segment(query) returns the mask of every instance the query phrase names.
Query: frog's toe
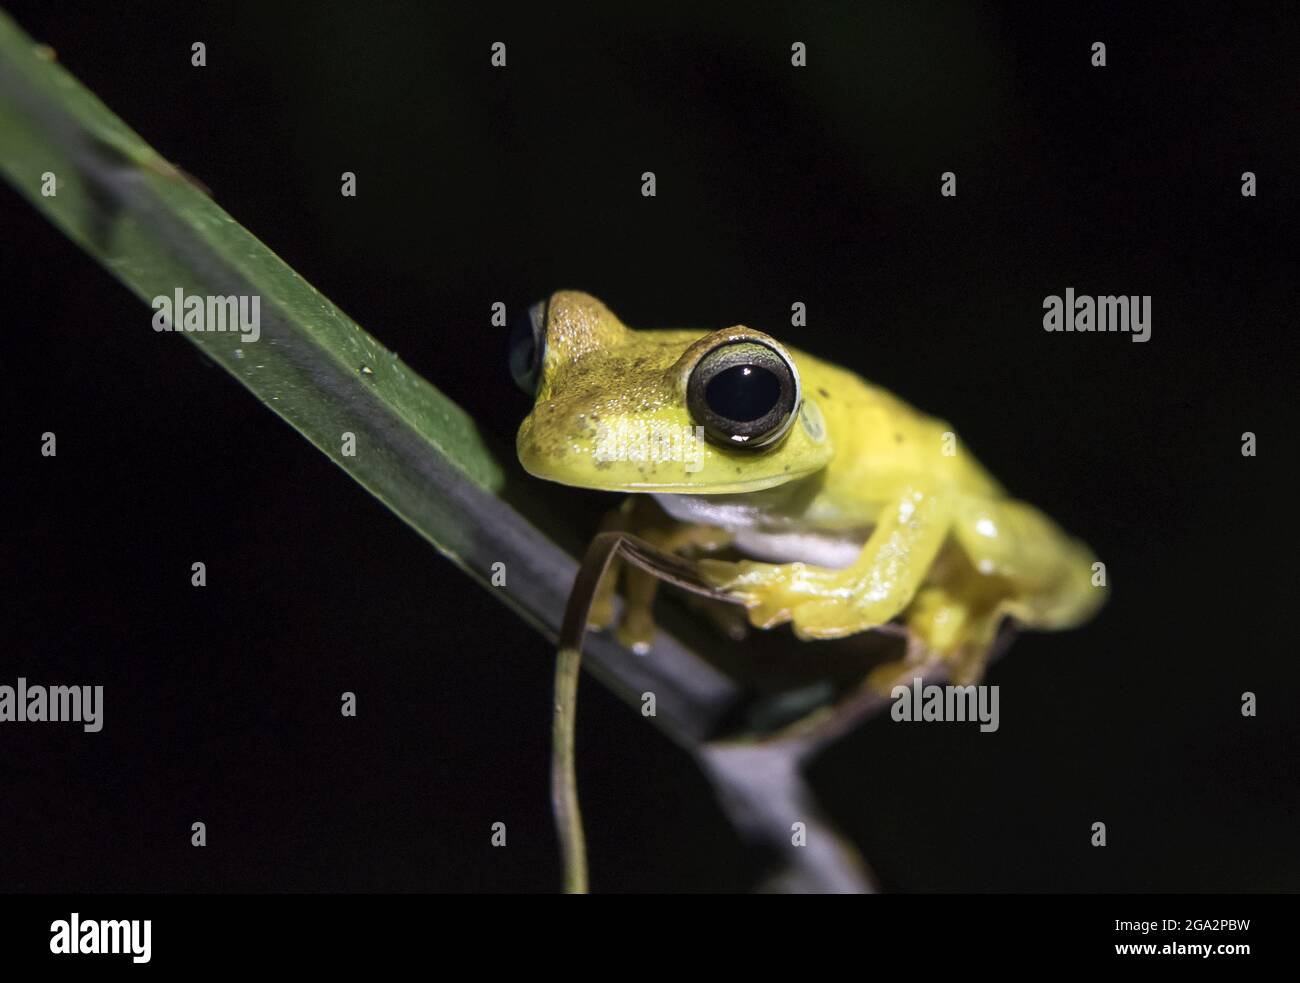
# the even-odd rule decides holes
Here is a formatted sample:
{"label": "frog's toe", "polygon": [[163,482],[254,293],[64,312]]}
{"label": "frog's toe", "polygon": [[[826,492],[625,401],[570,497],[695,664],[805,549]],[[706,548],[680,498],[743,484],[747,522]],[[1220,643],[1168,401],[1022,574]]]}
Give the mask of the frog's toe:
{"label": "frog's toe", "polygon": [[747,560],[732,562],[705,558],[697,561],[697,567],[705,578],[715,586],[740,596],[767,593],[787,594],[793,597],[822,589],[822,585],[838,573],[808,566],[801,562],[776,564]]}
{"label": "frog's toe", "polygon": [[646,612],[635,610],[628,610],[619,625],[617,631],[617,638],[622,645],[639,655],[647,653],[650,649],[657,631],[657,627],[651,616]]}
{"label": "frog's toe", "polygon": [[747,613],[749,621],[754,627],[766,630],[789,621],[791,617],[790,609],[780,599],[774,598],[754,597],[746,601]]}
{"label": "frog's toe", "polygon": [[767,628],[787,620],[789,615],[782,592],[771,588],[757,577],[754,568],[760,565],[749,562],[733,562],[705,559],[697,561],[697,568],[705,580],[715,588],[725,591],[746,607],[749,621],[756,627]]}
{"label": "frog's toe", "polygon": [[696,561],[697,572],[711,585],[719,589],[730,590],[739,583],[742,573],[743,563],[706,558],[702,558]]}

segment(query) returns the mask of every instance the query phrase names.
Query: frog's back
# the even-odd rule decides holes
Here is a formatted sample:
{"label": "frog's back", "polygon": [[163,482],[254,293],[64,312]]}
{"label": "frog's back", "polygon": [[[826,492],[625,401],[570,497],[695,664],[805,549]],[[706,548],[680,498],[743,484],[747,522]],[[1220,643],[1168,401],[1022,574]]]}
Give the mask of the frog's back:
{"label": "frog's back", "polygon": [[824,492],[838,500],[881,503],[893,500],[904,487],[915,483],[952,490],[975,496],[998,497],[1004,493],[996,481],[964,447],[949,424],[922,413],[884,389],[870,384],[854,373],[799,351],[795,353],[806,397],[815,400],[824,418],[835,453]]}

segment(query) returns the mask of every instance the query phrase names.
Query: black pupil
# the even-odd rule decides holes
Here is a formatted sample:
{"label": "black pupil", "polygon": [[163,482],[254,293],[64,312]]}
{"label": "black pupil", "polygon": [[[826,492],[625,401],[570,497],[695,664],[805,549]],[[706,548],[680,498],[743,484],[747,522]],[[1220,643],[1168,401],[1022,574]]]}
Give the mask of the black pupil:
{"label": "black pupil", "polygon": [[765,416],[777,405],[781,391],[780,382],[774,373],[764,367],[752,365],[736,365],[721,371],[708,381],[705,391],[705,398],[710,409],[721,417],[738,422],[752,422]]}

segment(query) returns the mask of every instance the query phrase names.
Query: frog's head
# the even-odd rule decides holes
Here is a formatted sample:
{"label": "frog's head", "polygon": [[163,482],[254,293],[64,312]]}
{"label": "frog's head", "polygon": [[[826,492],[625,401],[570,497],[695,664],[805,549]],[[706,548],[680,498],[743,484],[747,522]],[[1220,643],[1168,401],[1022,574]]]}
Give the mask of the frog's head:
{"label": "frog's head", "polygon": [[536,402],[517,433],[517,454],[526,471],[538,477],[584,488],[634,492],[664,491],[679,494],[754,492],[806,476],[826,466],[833,452],[818,406],[802,393],[796,356],[769,336],[741,325],[707,333],[695,330],[636,331],[628,328],[599,301],[584,293],[563,291],[532,307],[511,332],[510,359],[514,379]]}

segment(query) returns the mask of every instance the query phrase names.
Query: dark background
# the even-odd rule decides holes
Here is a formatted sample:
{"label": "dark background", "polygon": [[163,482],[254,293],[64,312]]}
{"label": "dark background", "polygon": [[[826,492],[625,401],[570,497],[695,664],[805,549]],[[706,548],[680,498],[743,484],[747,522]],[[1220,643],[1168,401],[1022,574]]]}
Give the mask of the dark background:
{"label": "dark background", "polygon": [[[559,12],[549,5],[531,15],[421,3],[346,6],[6,3],[18,22],[160,152],[201,179],[234,217],[506,443],[528,407],[507,377],[489,304],[529,302],[563,286],[592,291],[635,327],[752,325],[847,366],[947,420],[1006,486],[1087,540],[1107,563],[1114,596],[1097,621],[1074,633],[1022,637],[988,679],[1002,686],[1001,731],[870,722],[820,758],[811,775],[822,801],[893,891],[1295,890],[1300,883],[1294,484],[1288,481],[1295,351],[1295,145],[1298,15],[1293,5],[1249,16],[1199,6],[1166,16],[1114,7],[870,6]],[[560,876],[547,799],[551,651],[547,643],[443,559],[190,344],[148,328],[151,312],[6,187],[0,188],[0,353],[5,371],[2,681],[103,683],[106,729],[92,736],[71,725],[0,729],[0,890],[554,890]],[[580,706],[579,765],[595,890],[746,890],[759,874],[688,758],[602,687],[587,682]],[[1152,294],[1153,339],[1044,333],[1041,301],[1071,285],[1081,293]],[[573,491],[589,529],[612,497]],[[339,718],[338,694],[358,691],[360,718]],[[489,68],[489,44],[508,43],[508,69]],[[489,847],[489,825],[508,823],[509,848]],[[189,587],[193,560],[208,563],[209,587]],[[208,823],[209,847],[189,847],[193,820]],[[358,173],[358,198],[338,195],[343,170]],[[1089,847],[1090,824],[1107,822],[1109,847]],[[1258,174],[1259,197],[1240,197],[1241,171]],[[789,66],[792,41],[808,43],[808,68]],[[1259,717],[1240,717],[1242,691],[1258,693]],[[957,172],[959,197],[939,196],[943,170]],[[788,326],[793,301],[808,304],[808,327]],[[658,174],[658,197],[639,196],[642,171]],[[45,430],[58,433],[58,458],[38,455]],[[1094,40],[1107,43],[1108,67],[1089,67]],[[1240,455],[1245,430],[1258,433],[1259,457]],[[189,65],[194,40],[207,43],[207,68]]]}

